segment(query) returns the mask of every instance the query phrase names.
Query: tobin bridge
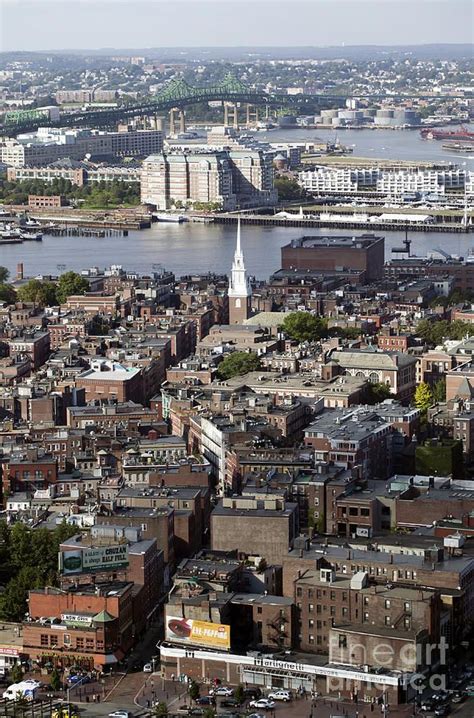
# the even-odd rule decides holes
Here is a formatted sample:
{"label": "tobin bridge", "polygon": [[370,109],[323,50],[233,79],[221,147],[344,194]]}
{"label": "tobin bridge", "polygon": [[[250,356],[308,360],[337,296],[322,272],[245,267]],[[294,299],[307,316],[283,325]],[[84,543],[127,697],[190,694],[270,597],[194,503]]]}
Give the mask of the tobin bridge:
{"label": "tobin bridge", "polygon": [[[39,126],[58,127],[71,127],[88,126],[96,128],[113,128],[119,122],[138,117],[155,116],[159,113],[170,111],[170,133],[174,135],[177,127],[180,132],[185,130],[185,108],[202,102],[221,102],[224,110],[224,124],[238,126],[238,114],[244,104],[246,108],[246,122],[257,121],[259,116],[259,110],[263,110],[267,118],[270,108],[279,113],[286,112],[294,114],[314,113],[314,104],[343,103],[347,99],[347,95],[325,94],[272,94],[250,88],[229,73],[218,83],[206,86],[192,86],[180,78],[171,81],[156,95],[137,103],[108,108],[80,110],[61,114],[59,118],[53,118],[43,109],[9,111],[0,116],[0,134],[14,137],[21,133],[35,131]],[[444,99],[439,96],[406,95],[402,93],[398,96],[382,94],[376,95],[366,95],[354,93],[354,97],[374,100],[381,99],[389,99],[394,102],[405,99]]]}

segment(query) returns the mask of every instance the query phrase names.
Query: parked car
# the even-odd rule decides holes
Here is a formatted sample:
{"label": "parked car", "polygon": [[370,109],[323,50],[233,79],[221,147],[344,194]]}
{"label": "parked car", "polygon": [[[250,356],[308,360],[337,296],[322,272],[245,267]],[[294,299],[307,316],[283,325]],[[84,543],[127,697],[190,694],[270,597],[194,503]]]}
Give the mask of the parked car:
{"label": "parked car", "polygon": [[239,704],[237,700],[231,697],[225,697],[222,701],[221,699],[220,705],[221,707],[230,708],[235,708],[239,706]]}
{"label": "parked car", "polygon": [[435,707],[434,703],[430,700],[424,700],[421,704],[420,709],[421,711],[426,712],[430,712],[435,709],[433,708]]}
{"label": "parked car", "polygon": [[267,697],[272,700],[284,701],[287,702],[291,700],[292,698],[290,691],[286,690],[279,690],[281,689],[270,692]]}
{"label": "parked car", "polygon": [[233,689],[229,687],[224,686],[220,686],[218,687],[209,691],[209,695],[218,696],[232,696],[233,694]]}
{"label": "parked car", "polygon": [[474,684],[468,684],[464,689],[468,696],[474,696]]}
{"label": "parked car", "polygon": [[151,663],[145,663],[143,667],[143,672],[150,673],[154,672],[153,671],[153,668]]}
{"label": "parked car", "polygon": [[450,714],[450,708],[448,704],[442,704],[435,708],[434,715],[441,718]]}
{"label": "parked car", "polygon": [[265,718],[264,714],[258,713],[252,713],[246,718]]}
{"label": "parked car", "polygon": [[259,698],[261,699],[251,701],[249,704],[249,708],[254,708],[266,710],[271,710],[276,706],[275,702],[267,698]]}
{"label": "parked car", "polygon": [[451,698],[451,702],[454,704],[458,704],[462,702],[463,702],[466,697],[466,695],[462,692],[457,692],[453,694]]}
{"label": "parked car", "polygon": [[207,706],[213,705],[215,702],[214,698],[211,696],[202,696],[197,699],[196,702],[198,705]]}
{"label": "parked car", "polygon": [[117,710],[113,712],[108,714],[109,718],[131,718],[131,714],[129,711],[125,710]]}
{"label": "parked car", "polygon": [[262,697],[262,692],[260,688],[256,687],[249,687],[244,689],[243,693],[245,698],[256,699]]}

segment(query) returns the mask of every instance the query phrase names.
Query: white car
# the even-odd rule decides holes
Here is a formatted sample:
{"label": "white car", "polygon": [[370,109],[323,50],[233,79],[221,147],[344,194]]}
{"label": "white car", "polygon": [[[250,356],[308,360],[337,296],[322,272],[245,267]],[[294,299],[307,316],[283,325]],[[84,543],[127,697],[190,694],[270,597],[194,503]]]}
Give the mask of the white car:
{"label": "white car", "polygon": [[283,701],[287,702],[291,700],[292,696],[290,692],[286,690],[277,690],[268,694],[268,698],[272,700]]}
{"label": "white car", "polygon": [[129,711],[125,710],[117,710],[113,712],[108,714],[109,718],[130,718],[131,715]]}
{"label": "white car", "polygon": [[274,701],[266,698],[260,698],[260,699],[249,702],[249,707],[258,709],[269,710],[273,709],[276,705]]}
{"label": "white car", "polygon": [[145,663],[143,667],[143,672],[150,673],[154,672],[153,671],[153,668],[151,663]]}
{"label": "white car", "polygon": [[229,687],[224,686],[220,686],[216,688],[209,691],[209,695],[229,697],[233,695],[233,689]]}

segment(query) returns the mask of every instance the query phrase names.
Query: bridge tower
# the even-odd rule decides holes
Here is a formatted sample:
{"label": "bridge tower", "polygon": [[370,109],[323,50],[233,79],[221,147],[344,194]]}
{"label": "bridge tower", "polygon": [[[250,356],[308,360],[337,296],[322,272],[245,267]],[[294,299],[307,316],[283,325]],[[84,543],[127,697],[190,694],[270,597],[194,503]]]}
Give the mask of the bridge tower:
{"label": "bridge tower", "polygon": [[[183,133],[186,131],[186,127],[185,114],[183,109],[177,108],[172,108],[169,113],[169,133],[172,137],[179,133]],[[178,114],[177,118],[175,113],[179,113]]]}
{"label": "bridge tower", "polygon": [[246,109],[246,123],[248,127],[252,124],[257,124],[259,120],[259,110],[257,105],[253,105],[247,102]]}
{"label": "bridge tower", "polygon": [[236,103],[224,102],[224,126],[228,126],[232,125],[234,129],[238,130],[238,108]]}

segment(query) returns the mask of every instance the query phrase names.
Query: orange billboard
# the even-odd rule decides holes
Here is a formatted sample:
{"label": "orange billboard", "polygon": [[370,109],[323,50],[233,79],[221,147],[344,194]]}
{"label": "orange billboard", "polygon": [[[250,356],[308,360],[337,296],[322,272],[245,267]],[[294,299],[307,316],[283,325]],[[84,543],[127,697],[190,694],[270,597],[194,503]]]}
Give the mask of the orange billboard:
{"label": "orange billboard", "polygon": [[226,650],[230,650],[230,626],[226,624],[219,624],[211,622],[188,619],[180,617],[168,616],[166,620],[166,640],[176,642],[193,644],[208,647]]}

